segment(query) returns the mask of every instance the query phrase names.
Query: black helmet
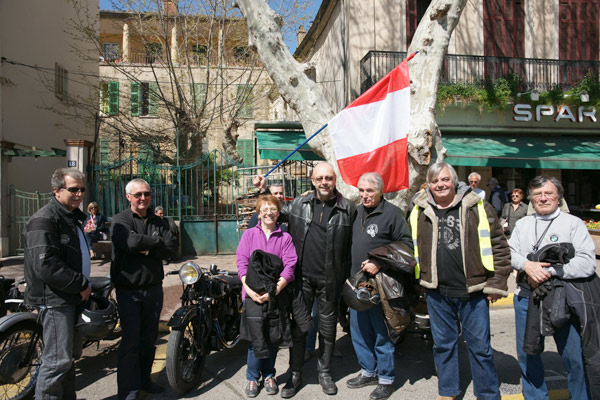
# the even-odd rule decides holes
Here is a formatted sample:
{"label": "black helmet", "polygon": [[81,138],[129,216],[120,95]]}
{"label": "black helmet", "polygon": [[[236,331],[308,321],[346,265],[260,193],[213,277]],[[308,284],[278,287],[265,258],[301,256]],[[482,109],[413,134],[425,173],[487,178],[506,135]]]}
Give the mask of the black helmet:
{"label": "black helmet", "polygon": [[380,297],[377,291],[373,277],[361,270],[357,273],[346,280],[344,284],[342,294],[344,302],[350,307],[358,311],[364,311],[369,309],[380,303]]}
{"label": "black helmet", "polygon": [[113,302],[103,297],[93,296],[85,303],[79,315],[76,327],[79,332],[84,338],[91,339],[101,339],[106,337],[115,329],[117,321],[117,315],[116,308]]}

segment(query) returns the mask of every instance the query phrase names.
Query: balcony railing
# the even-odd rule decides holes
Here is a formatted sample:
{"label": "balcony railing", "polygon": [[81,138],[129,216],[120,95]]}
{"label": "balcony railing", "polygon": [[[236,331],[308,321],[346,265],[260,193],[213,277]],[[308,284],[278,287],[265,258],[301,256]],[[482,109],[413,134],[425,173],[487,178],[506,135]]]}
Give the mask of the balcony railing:
{"label": "balcony railing", "polygon": [[[167,64],[166,55],[162,54],[142,53],[130,53],[127,64],[139,64],[148,65],[153,64],[158,66]],[[249,56],[241,57],[233,55],[225,55],[222,61],[225,66],[246,67],[256,68],[262,66],[258,58]],[[196,54],[190,54],[187,58],[183,55],[180,56],[179,64],[197,66],[206,66],[207,62],[206,55]],[[117,54],[112,52],[103,52],[100,58],[100,62],[105,64],[112,63],[120,64],[125,62],[121,54]],[[219,65],[218,57],[215,53],[211,58],[209,66],[213,67]]]}
{"label": "balcony railing", "polygon": [[[600,70],[600,61],[580,61],[541,59],[456,55],[449,55],[445,56],[440,83],[452,83],[479,84],[484,81],[494,81],[509,74],[516,74],[522,77],[524,89],[529,90],[548,91],[556,87],[563,89],[570,89],[589,73],[598,78]],[[360,62],[361,93],[365,91],[406,58],[406,52],[369,51]]]}

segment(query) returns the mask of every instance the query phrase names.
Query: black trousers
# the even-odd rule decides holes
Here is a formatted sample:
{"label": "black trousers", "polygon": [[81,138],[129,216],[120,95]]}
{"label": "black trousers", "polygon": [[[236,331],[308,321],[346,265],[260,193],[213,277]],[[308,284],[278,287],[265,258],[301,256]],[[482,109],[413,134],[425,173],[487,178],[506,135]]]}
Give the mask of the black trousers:
{"label": "black trousers", "polygon": [[118,399],[134,398],[137,392],[150,384],[150,376],[155,354],[155,345],[158,335],[159,318],[163,303],[163,292],[161,284],[147,288],[142,289],[120,288],[116,289],[119,314],[122,331],[122,336],[117,355],[118,359],[117,369]]}
{"label": "black trousers", "polygon": [[[335,342],[338,313],[338,300],[332,301],[326,301],[326,282],[324,278],[322,279],[303,277],[301,287],[304,300],[309,310],[311,310],[315,301],[316,301],[318,309],[318,331],[319,343],[317,355],[318,357],[318,372],[322,374],[330,374]],[[302,333],[298,327],[293,321],[292,326],[292,334],[293,346],[290,350],[290,369],[295,372],[301,372],[304,362],[304,356],[306,345],[306,333]]]}

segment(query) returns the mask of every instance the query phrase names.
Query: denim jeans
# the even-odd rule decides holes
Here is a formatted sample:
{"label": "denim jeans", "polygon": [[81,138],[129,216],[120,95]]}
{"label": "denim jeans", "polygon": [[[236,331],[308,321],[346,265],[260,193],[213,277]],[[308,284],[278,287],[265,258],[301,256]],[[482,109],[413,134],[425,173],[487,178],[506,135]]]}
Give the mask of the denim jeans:
{"label": "denim jeans", "polygon": [[75,383],[75,366],[73,360],[81,357],[82,343],[80,336],[75,333],[75,328],[77,313],[75,306],[58,306],[45,309],[42,321],[44,348],[35,391],[35,398],[43,400],[65,399],[76,400]]}
{"label": "denim jeans", "polygon": [[442,295],[435,290],[427,289],[427,304],[430,317],[432,335],[434,343],[433,350],[434,360],[438,374],[438,390],[440,396],[456,396],[460,395],[459,380],[458,341],[459,337],[459,321],[462,326],[463,334],[467,345],[475,396],[482,400],[492,399],[496,400],[500,399],[499,387],[496,368],[494,363],[493,352],[490,341],[490,329],[489,308],[487,298],[481,293],[472,295],[470,299],[465,301],[455,298]]}
{"label": "denim jeans", "polygon": [[119,399],[133,398],[139,391],[151,383],[150,376],[155,354],[155,345],[158,335],[158,325],[163,302],[163,292],[161,284],[143,289],[127,288],[116,288],[119,316],[122,329],[122,336],[117,355],[117,382]]}
{"label": "denim jeans", "polygon": [[276,372],[275,367],[276,358],[278,350],[278,347],[274,346],[270,346],[269,349],[270,354],[269,358],[263,359],[257,359],[254,354],[252,343],[250,341],[248,345],[247,366],[246,377],[248,381],[254,381],[258,382],[261,377],[265,379],[269,377],[275,377]]}
{"label": "denim jeans", "polygon": [[353,346],[358,359],[362,376],[371,377],[378,376],[379,384],[393,384],[395,377],[395,373],[394,352],[395,348],[394,344],[390,338],[385,323],[381,305],[378,305],[366,311],[357,311],[350,308],[350,329]]}
{"label": "denim jeans", "polygon": [[[549,400],[548,392],[544,377],[544,366],[540,355],[529,355],[523,351],[523,343],[525,335],[527,314],[529,298],[515,295],[513,299],[515,315],[516,348],[522,376],[522,389],[525,400]],[[553,336],[558,350],[568,374],[568,388],[571,399],[586,400],[590,399],[583,362],[580,336],[576,328],[572,323],[562,328]]]}

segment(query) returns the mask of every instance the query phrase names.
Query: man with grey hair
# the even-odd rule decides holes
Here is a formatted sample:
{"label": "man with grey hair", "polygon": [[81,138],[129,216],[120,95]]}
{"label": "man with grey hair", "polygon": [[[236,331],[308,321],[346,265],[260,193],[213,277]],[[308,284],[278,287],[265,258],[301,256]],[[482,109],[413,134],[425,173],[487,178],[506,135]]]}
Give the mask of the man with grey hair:
{"label": "man with grey hair", "polygon": [[[350,276],[362,270],[374,276],[386,267],[369,258],[368,253],[387,244],[400,241],[412,248],[410,233],[402,210],[383,199],[384,181],[377,172],[368,172],[360,177],[357,185],[361,202],[357,209],[357,216],[353,224],[352,237],[352,263]],[[381,303],[369,309],[362,311],[350,309],[350,330],[353,344],[361,369],[357,376],[347,381],[347,387],[352,389],[372,385],[378,385],[370,395],[370,399],[375,400],[386,399],[392,395],[395,376],[394,352],[395,346],[388,332]]]}
{"label": "man with grey hair", "polygon": [[[517,288],[514,295],[515,325],[517,353],[522,375],[522,388],[525,399],[548,399],[548,392],[544,377],[544,368],[540,354],[527,353],[524,348],[530,298],[534,289],[554,277],[566,280],[586,279],[595,275],[596,264],[595,255],[595,246],[585,225],[582,220],[560,210],[559,205],[563,199],[564,189],[559,180],[548,176],[537,176],[530,183],[528,189],[529,198],[535,210],[535,214],[524,217],[517,222],[510,238],[511,256],[512,267],[517,271]],[[553,336],[568,374],[569,397],[573,399],[581,399],[600,398],[599,378],[586,380],[580,333],[580,327],[569,320],[565,325],[557,329]],[[548,262],[534,261],[533,255],[548,245],[568,243],[574,247],[574,256],[566,263],[553,265]],[[587,366],[588,375],[594,369]],[[592,397],[588,389],[592,389]],[[583,350],[584,358],[587,351]]]}
{"label": "man with grey hair", "polygon": [[479,173],[475,172],[471,172],[468,177],[468,182],[471,189],[474,193],[478,194],[481,198],[485,200],[486,192],[478,187],[479,184],[481,180],[481,176]]}
{"label": "man with grey hair", "polygon": [[163,302],[162,282],[164,275],[162,260],[172,257],[177,249],[177,240],[164,225],[161,219],[154,214],[150,208],[152,192],[148,183],[142,179],[134,179],[126,185],[126,196],[130,203],[130,208],[114,216],[112,220],[111,238],[113,245],[113,254],[111,268],[111,278],[116,288],[119,313],[122,329],[122,337],[118,351],[117,380],[119,399],[131,400],[140,397],[140,391],[153,394],[165,391],[162,387],[152,382],[150,377],[155,351],[155,345],[158,335],[158,324]]}
{"label": "man with grey hair", "polygon": [[81,337],[75,333],[78,306],[89,298],[91,293],[90,280],[90,253],[81,227],[86,216],[79,208],[85,191],[84,174],[74,168],[59,168],[52,174],[51,183],[54,195],[50,202],[35,213],[27,222],[23,232],[25,253],[24,258],[24,271],[27,284],[25,291],[25,303],[29,306],[40,307],[42,322],[44,348],[35,391],[35,399],[76,399],[74,362],[81,354],[82,344]]}
{"label": "man with grey hair", "polygon": [[427,173],[428,189],[414,199],[415,205],[410,216],[410,223],[415,255],[420,273],[420,284],[426,288],[427,302],[434,345],[433,353],[438,375],[438,399],[453,399],[460,394],[459,379],[458,347],[460,325],[466,342],[469,356],[475,395],[478,399],[500,399],[499,386],[490,338],[489,303],[507,295],[507,281],[510,271],[510,251],[495,211],[490,204],[464,186],[459,186],[456,172],[451,165],[441,162],[430,166]]}

